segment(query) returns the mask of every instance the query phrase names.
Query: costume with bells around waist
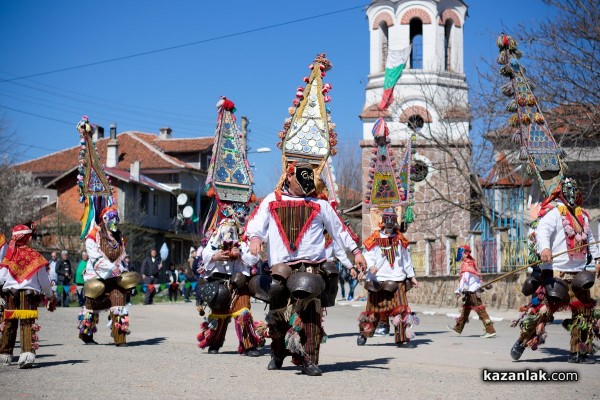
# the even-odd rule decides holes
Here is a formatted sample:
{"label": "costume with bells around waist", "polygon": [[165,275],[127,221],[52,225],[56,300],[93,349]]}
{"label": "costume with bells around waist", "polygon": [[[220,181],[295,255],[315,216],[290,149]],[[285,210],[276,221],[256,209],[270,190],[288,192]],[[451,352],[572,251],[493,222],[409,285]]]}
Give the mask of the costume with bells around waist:
{"label": "costume with bells around waist", "polygon": [[249,253],[243,229],[249,210],[248,204],[255,201],[255,197],[252,193],[253,178],[246,157],[246,150],[243,143],[243,133],[237,128],[234,103],[223,96],[217,104],[218,116],[211,161],[208,173],[207,186],[209,196],[213,197],[218,205],[218,221],[213,234],[209,236],[202,252],[203,268],[205,278],[208,282],[198,287],[200,315],[204,315],[203,305],[207,303],[211,311],[201,324],[201,330],[197,337],[199,348],[208,348],[208,352],[215,354],[223,346],[228,325],[233,317],[238,341],[238,353],[254,357],[261,355],[257,349],[263,340],[256,332],[252,315],[248,283],[251,267],[260,261],[260,257]]}
{"label": "costume with bells around waist", "polygon": [[[499,73],[511,80],[502,87],[502,93],[508,97],[515,97],[507,105],[506,110],[514,113],[508,122],[514,128],[513,141],[520,145],[520,158],[527,163],[527,170],[537,177],[534,181],[545,198],[542,202],[536,219],[532,222],[529,236],[530,262],[543,261],[540,278],[533,275],[526,279],[522,291],[525,296],[533,295],[530,303],[522,308],[522,314],[512,324],[521,328],[519,338],[511,349],[511,356],[515,361],[521,357],[526,347],[536,350],[546,339],[545,325],[553,320],[553,315],[557,310],[571,308],[574,318],[565,320],[563,324],[571,333],[569,363],[594,363],[588,356],[593,350],[593,339],[600,337],[598,323],[600,312],[594,308],[596,301],[590,298],[589,288],[594,284],[594,274],[585,270],[588,255],[596,259],[596,271],[600,271],[598,246],[590,243],[594,241],[589,225],[589,214],[581,207],[582,198],[573,180],[565,177],[566,166],[564,162],[565,152],[559,147],[550,130],[534,93],[535,86],[527,78],[525,69],[518,60],[523,56],[515,40],[509,35],[501,34],[496,41],[499,50],[498,63],[503,65]],[[561,278],[554,277],[553,270],[559,271]],[[566,252],[553,259],[552,254]]]}
{"label": "costume with bells around waist", "polygon": [[[242,228],[248,209],[245,204],[235,204],[226,207],[226,217],[221,220],[218,227],[208,241],[202,252],[204,262],[205,276],[209,286],[221,285],[228,291],[221,301],[218,287],[215,300],[207,299],[211,312],[201,326],[201,331],[197,338],[201,349],[208,347],[210,353],[216,353],[223,346],[228,325],[233,317],[238,342],[238,353],[254,357],[261,355],[257,349],[261,344],[263,340],[256,332],[251,310],[250,294],[247,283],[249,279],[251,267],[261,261],[259,256],[250,254]],[[200,293],[207,293],[201,287]]]}
{"label": "costume with bells around waist", "polygon": [[364,265],[362,254],[329,202],[320,176],[332,146],[336,144],[336,137],[325,104],[330,98],[326,94],[332,85],[322,84],[322,78],[331,67],[331,63],[321,53],[310,66],[311,72],[310,77],[305,78],[306,88],[299,88],[290,113],[293,117],[284,123],[284,130],[280,132],[283,174],[274,192],[266,196],[255,210],[247,225],[251,253],[257,254],[262,242],[267,242],[271,274],[254,277],[250,284],[255,296],[269,302],[268,327],[271,340],[271,361],[268,366],[269,370],[280,369],[285,357],[291,354],[293,363],[302,366],[302,372],[310,376],[322,375],[318,367],[320,343],[323,337],[321,293],[326,290],[327,269],[326,264],[324,229],[331,233],[333,239],[343,250],[354,252],[356,264]]}
{"label": "costume with bells around waist", "polygon": [[359,279],[365,280],[365,287],[368,291],[366,310],[359,315],[359,326],[360,334],[357,339],[357,345],[365,345],[368,338],[373,336],[377,327],[380,322],[384,334],[388,327],[390,316],[395,327],[395,342],[400,347],[410,347],[409,341],[413,335],[409,328],[420,321],[411,310],[408,304],[406,293],[411,286],[418,287],[410,254],[408,241],[400,231],[398,223],[404,207],[404,225],[413,222],[411,193],[413,188],[410,178],[413,142],[417,139],[414,135],[406,144],[404,154],[397,160],[390,146],[389,130],[384,119],[380,117],[375,123],[372,130],[374,141],[365,197],[365,203],[370,211],[371,227],[379,227],[363,242],[368,269],[360,274]]}
{"label": "costume with bells around waist", "polygon": [[[597,244],[587,244],[595,241],[590,226],[590,216],[582,206],[582,196],[577,187],[575,181],[569,178],[564,178],[552,195],[543,202],[537,218],[531,226],[535,228],[530,236],[542,261],[552,260],[541,264],[541,278],[537,279],[529,279],[530,288],[523,287],[523,294],[533,295],[531,301],[524,307],[518,319],[513,322],[513,326],[519,326],[521,330],[519,338],[511,350],[512,359],[519,359],[527,346],[534,350],[546,340],[545,325],[553,320],[554,313],[560,310],[571,309],[572,317],[563,321],[563,326],[571,332],[569,363],[595,363],[589,355],[594,353],[593,339],[600,339],[600,310],[596,308],[597,301],[591,297],[590,290],[594,283],[595,274],[585,269],[588,262],[588,257],[593,258],[596,264],[596,274],[600,274],[600,250]],[[564,252],[564,254],[552,258],[552,254]],[[559,277],[553,277],[556,270]]]}
{"label": "costume with bells around waist", "polygon": [[53,311],[56,304],[56,298],[52,290],[48,273],[46,269],[48,262],[43,256],[28,246],[33,234],[33,229],[25,225],[16,225],[12,231],[12,236],[5,256],[0,264],[0,285],[3,289],[3,294],[6,302],[3,313],[4,320],[0,326],[0,330],[2,334],[0,345],[0,362],[4,365],[9,365],[12,360],[12,356],[18,330],[20,329],[20,342],[21,352],[18,363],[20,368],[29,368],[33,365],[38,347],[40,325],[36,323],[38,312],[37,308],[40,301],[40,296],[45,295],[49,300],[49,310]]}
{"label": "costume with bells around waist", "polygon": [[464,245],[458,248],[457,261],[461,262],[460,266],[459,281],[458,286],[455,292],[458,296],[462,295],[463,304],[459,315],[454,326],[449,328],[458,333],[461,334],[466,323],[469,322],[469,316],[471,311],[475,311],[478,315],[485,329],[485,334],[481,337],[490,338],[497,335],[492,322],[481,299],[480,294],[483,283],[481,274],[477,267],[475,259],[471,255],[471,249],[469,245]]}
{"label": "costume with bells around waist", "polygon": [[368,291],[366,310],[359,315],[359,324],[360,334],[357,340],[357,345],[364,345],[369,337],[374,335],[376,327],[380,324],[387,327],[390,317],[395,328],[394,340],[398,346],[408,346],[410,339],[414,336],[410,328],[414,325],[419,323],[419,319],[411,310],[408,303],[406,292],[412,285],[418,287],[410,252],[408,241],[397,227],[397,215],[395,209],[389,208],[382,212],[383,227],[364,241],[365,257],[367,264],[366,282],[365,286]]}
{"label": "costume with bells around waist", "polygon": [[111,194],[112,188],[98,156],[92,137],[94,127],[85,115],[76,127],[80,135],[79,174],[77,178],[80,194],[80,201],[85,205],[82,220],[81,239],[85,239],[85,247],[89,257],[83,276],[85,281],[84,285],[85,303],[78,317],[79,338],[86,344],[95,344],[94,335],[99,318],[99,311],[110,309],[109,317],[112,337],[116,346],[126,346],[126,336],[129,332],[129,311],[126,305],[126,294],[139,282],[139,273],[129,271],[122,265],[126,254],[124,239],[117,226],[119,222],[118,211]]}

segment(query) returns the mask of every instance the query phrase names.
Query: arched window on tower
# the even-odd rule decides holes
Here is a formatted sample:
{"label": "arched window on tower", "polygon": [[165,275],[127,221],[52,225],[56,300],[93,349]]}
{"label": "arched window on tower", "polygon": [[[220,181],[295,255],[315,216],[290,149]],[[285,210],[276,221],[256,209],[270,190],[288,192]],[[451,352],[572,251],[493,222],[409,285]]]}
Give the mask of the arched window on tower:
{"label": "arched window on tower", "polygon": [[389,46],[389,39],[388,26],[386,22],[383,20],[379,26],[379,29],[381,37],[380,44],[381,42],[381,72],[385,71],[385,67],[387,59]]}
{"label": "arched window on tower", "polygon": [[423,25],[421,19],[417,18],[410,19],[410,43],[412,44],[412,48],[410,58],[410,69],[423,69]]}
{"label": "arched window on tower", "polygon": [[452,71],[451,58],[451,35],[454,22],[452,19],[448,18],[445,23],[444,27],[445,31],[444,50],[444,69],[447,71]]}

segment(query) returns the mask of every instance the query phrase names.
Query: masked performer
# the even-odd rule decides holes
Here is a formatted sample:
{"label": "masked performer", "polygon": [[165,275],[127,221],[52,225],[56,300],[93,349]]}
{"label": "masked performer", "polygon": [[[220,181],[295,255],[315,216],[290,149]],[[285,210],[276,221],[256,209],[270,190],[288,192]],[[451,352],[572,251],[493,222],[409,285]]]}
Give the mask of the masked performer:
{"label": "masked performer", "polygon": [[[588,212],[581,206],[583,197],[574,179],[564,178],[550,197],[543,201],[533,235],[541,262],[541,281],[535,291],[535,295],[518,321],[521,331],[519,338],[510,351],[512,358],[518,361],[527,346],[534,350],[546,341],[545,325],[553,319],[553,314],[558,310],[571,308],[573,318],[564,320],[563,326],[571,332],[569,362],[591,364],[595,362],[589,355],[593,352],[593,338],[600,338],[599,330],[600,310],[595,308],[597,302],[591,297],[590,290],[594,283],[595,275],[600,274],[600,250],[596,244],[587,244],[595,241],[590,226],[590,218]],[[585,270],[588,256],[595,260],[596,274]],[[554,258],[552,254],[566,252]],[[553,271],[557,271],[560,277],[554,277]]]}
{"label": "masked performer", "polygon": [[465,325],[469,320],[469,313],[473,310],[477,313],[485,329],[485,334],[481,337],[486,338],[496,337],[496,333],[492,322],[480,297],[480,293],[483,283],[482,276],[477,267],[475,259],[471,255],[471,248],[467,245],[463,245],[458,249],[459,255],[456,260],[461,262],[458,287],[455,292],[457,296],[463,295],[463,305],[459,316],[454,326],[449,326],[449,329],[461,334]]}
{"label": "masked performer", "polygon": [[416,279],[407,240],[398,228],[396,211],[391,208],[383,210],[382,219],[382,228],[374,233],[364,241],[365,251],[365,257],[368,269],[366,286],[369,291],[365,313],[361,313],[359,320],[360,335],[357,340],[357,345],[364,345],[369,337],[373,336],[375,327],[380,323],[387,325],[392,317],[392,323],[395,327],[395,341],[398,346],[410,347],[409,342],[412,336],[409,327],[419,322],[411,311],[406,296],[407,284],[418,288],[419,284]]}
{"label": "masked performer", "polygon": [[79,168],[77,180],[80,193],[80,202],[84,203],[84,212],[82,216],[81,239],[85,239],[85,246],[89,258],[84,274],[85,304],[79,316],[79,337],[85,344],[95,344],[94,335],[99,317],[98,311],[110,309],[111,333],[116,346],[126,346],[126,336],[129,332],[129,319],[125,296],[139,282],[139,274],[135,272],[128,272],[122,264],[126,255],[124,238],[117,227],[119,220],[117,208],[112,197],[112,188],[101,164],[92,136],[95,128],[85,115],[77,125],[80,138]]}
{"label": "masked performer", "polygon": [[119,222],[118,213],[115,206],[105,208],[100,214],[101,223],[88,234],[85,243],[89,259],[84,275],[84,281],[85,305],[80,315],[79,337],[85,344],[96,343],[93,337],[99,317],[98,311],[110,309],[111,335],[116,346],[126,346],[126,335],[130,333],[128,328],[129,324],[128,308],[126,306],[126,294],[138,283],[139,273],[129,272],[123,267],[122,262],[125,257],[125,247],[122,235],[117,226]]}
{"label": "masked performer", "polygon": [[[306,89],[299,88],[290,114],[294,116],[284,124],[284,131],[279,133],[284,142],[279,144],[283,153],[283,174],[274,192],[265,197],[249,221],[247,227],[251,253],[257,255],[263,242],[267,242],[271,274],[269,287],[282,289],[268,294],[270,308],[267,320],[271,339],[271,360],[268,366],[270,370],[281,368],[284,358],[291,353],[293,363],[302,367],[302,372],[310,376],[322,375],[318,367],[320,342],[323,336],[321,294],[328,291],[325,281],[337,286],[337,270],[328,271],[325,265],[324,228],[332,234],[332,238],[342,250],[354,253],[355,263],[364,268],[364,257],[333,208],[328,201],[320,174],[333,146],[336,142],[334,128],[324,105],[330,98],[326,94],[331,85],[322,83],[322,77],[332,66],[322,53],[310,67],[312,71],[310,77],[304,78],[307,83]],[[258,275],[250,283],[252,289],[253,283],[264,277]]]}
{"label": "masked performer", "polygon": [[[253,319],[250,310],[250,297],[247,285],[252,266],[259,261],[259,257],[249,254],[243,229],[249,210],[249,204],[255,201],[255,197],[252,193],[253,178],[246,158],[243,134],[236,125],[235,104],[223,96],[217,104],[218,118],[207,182],[207,194],[215,199],[219,212],[216,219],[216,226],[211,225],[209,231],[214,228],[214,232],[209,239],[202,252],[202,272],[208,283],[198,286],[198,296],[201,304],[207,303],[212,311],[201,325],[201,331],[197,337],[199,348],[208,347],[208,353],[217,353],[223,345],[227,328],[232,318],[235,322],[235,327],[239,342],[238,353],[253,357],[261,355],[257,349],[263,339],[255,332]],[[198,306],[201,317],[204,313],[203,305]]]}
{"label": "masked performer", "polygon": [[1,264],[0,275],[0,284],[3,288],[6,305],[4,311],[4,320],[1,326],[2,336],[0,347],[0,362],[8,366],[11,362],[18,329],[20,328],[20,340],[21,352],[18,363],[20,368],[29,368],[33,365],[38,347],[38,332],[41,328],[36,322],[38,315],[37,309],[41,295],[45,295],[49,300],[49,310],[53,311],[56,304],[56,298],[52,290],[47,269],[48,262],[42,255],[29,247],[33,234],[33,228],[25,225],[16,225],[12,231],[12,236],[5,256]]}
{"label": "masked performer", "polygon": [[216,289],[216,296],[212,299],[206,295],[212,309],[199,336],[199,347],[204,348],[208,346],[208,352],[215,355],[223,345],[228,325],[233,317],[236,333],[239,341],[238,352],[247,356],[256,357],[260,355],[257,349],[263,339],[254,331],[254,323],[250,309],[251,305],[247,282],[250,276],[250,268],[259,261],[260,257],[250,254],[243,233],[243,226],[249,211],[247,205],[238,203],[225,207],[222,211],[225,217],[220,221],[218,229],[213,234],[202,252],[208,285],[200,289],[201,295]]}

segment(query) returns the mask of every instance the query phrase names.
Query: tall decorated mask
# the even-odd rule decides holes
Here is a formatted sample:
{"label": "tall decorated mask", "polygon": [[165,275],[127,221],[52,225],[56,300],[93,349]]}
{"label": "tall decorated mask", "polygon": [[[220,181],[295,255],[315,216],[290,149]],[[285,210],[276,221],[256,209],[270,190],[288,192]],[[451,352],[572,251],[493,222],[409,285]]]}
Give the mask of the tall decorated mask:
{"label": "tall decorated mask", "polygon": [[235,203],[233,206],[234,216],[237,222],[241,225],[245,225],[247,217],[248,217],[249,213],[249,208],[246,204],[240,203]]}
{"label": "tall decorated mask", "polygon": [[561,186],[562,195],[568,206],[573,207],[577,205],[580,194],[577,184],[575,180],[571,178],[566,178],[563,182]]}
{"label": "tall decorated mask", "polygon": [[304,164],[296,166],[295,171],[295,176],[305,195],[309,195],[316,190],[314,178],[314,172],[313,168],[309,164],[305,165]]}
{"label": "tall decorated mask", "polygon": [[382,216],[382,223],[383,227],[386,231],[390,231],[396,228],[397,228],[398,224],[397,214],[393,208],[388,208],[383,211]]}
{"label": "tall decorated mask", "polygon": [[113,232],[116,232],[118,228],[117,227],[120,221],[117,210],[109,210],[104,214],[103,219],[104,223],[109,230]]}

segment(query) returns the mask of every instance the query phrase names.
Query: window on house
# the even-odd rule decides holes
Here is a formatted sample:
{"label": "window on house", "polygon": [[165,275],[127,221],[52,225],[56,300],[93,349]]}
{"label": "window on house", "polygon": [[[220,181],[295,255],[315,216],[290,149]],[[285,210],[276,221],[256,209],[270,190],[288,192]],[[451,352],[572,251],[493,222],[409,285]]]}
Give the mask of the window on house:
{"label": "window on house", "polygon": [[410,116],[407,123],[410,129],[414,131],[419,131],[423,128],[424,124],[424,120],[420,115],[416,114]]}
{"label": "window on house", "polygon": [[420,160],[416,160],[413,164],[411,174],[411,180],[414,182],[420,182],[426,179],[429,173],[429,169],[428,165],[424,162]]}
{"label": "window on house", "polygon": [[140,209],[141,212],[145,212],[149,210],[149,193],[145,191],[140,191],[140,201],[139,205]]}
{"label": "window on house", "polygon": [[410,22],[410,42],[412,46],[410,58],[410,65],[411,69],[423,69],[423,26],[422,21],[418,18],[413,18]]}
{"label": "window on house", "polygon": [[175,218],[177,215],[177,204],[176,197],[174,196],[169,196],[170,201],[169,208],[169,217],[171,218]]}
{"label": "window on house", "polygon": [[158,194],[154,194],[153,197],[153,215],[158,215],[159,200],[159,196]]}
{"label": "window on house", "polygon": [[452,71],[451,60],[451,38],[452,28],[454,24],[453,19],[447,19],[445,23],[445,39],[444,43],[445,49],[444,55],[445,57],[444,61],[445,71]]}
{"label": "window on house", "polygon": [[205,152],[201,154],[201,162],[200,169],[205,171],[208,170],[211,157],[212,157],[212,153],[210,150],[209,152]]}
{"label": "window on house", "polygon": [[382,22],[379,26],[380,33],[381,37],[381,71],[385,71],[385,68],[387,60],[389,45],[389,35],[388,26],[386,22]]}

